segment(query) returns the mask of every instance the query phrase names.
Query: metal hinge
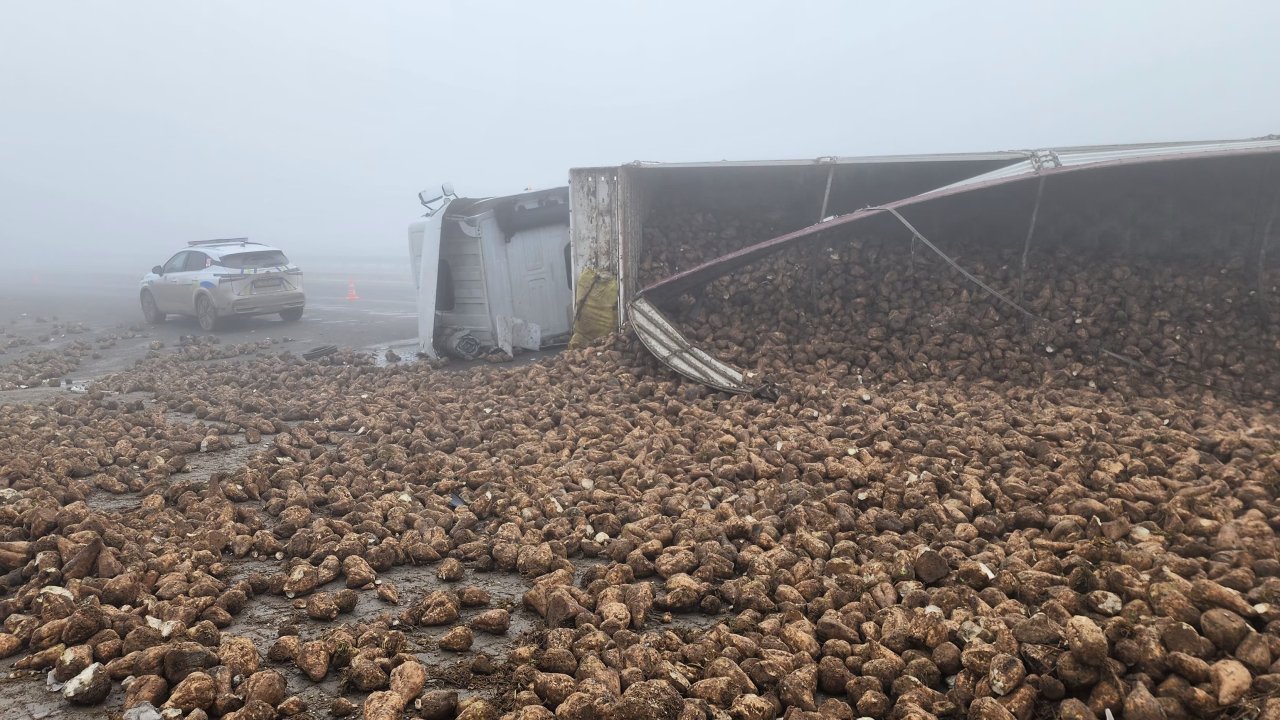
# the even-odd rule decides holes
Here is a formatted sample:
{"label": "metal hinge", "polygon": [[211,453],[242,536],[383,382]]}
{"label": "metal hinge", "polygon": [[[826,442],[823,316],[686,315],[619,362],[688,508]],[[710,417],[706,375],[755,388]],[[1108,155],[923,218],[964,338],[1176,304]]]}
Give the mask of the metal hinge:
{"label": "metal hinge", "polygon": [[1056,152],[1052,150],[1040,150],[1031,152],[1029,158],[1036,172],[1039,172],[1046,168],[1058,168],[1062,167],[1062,163]]}

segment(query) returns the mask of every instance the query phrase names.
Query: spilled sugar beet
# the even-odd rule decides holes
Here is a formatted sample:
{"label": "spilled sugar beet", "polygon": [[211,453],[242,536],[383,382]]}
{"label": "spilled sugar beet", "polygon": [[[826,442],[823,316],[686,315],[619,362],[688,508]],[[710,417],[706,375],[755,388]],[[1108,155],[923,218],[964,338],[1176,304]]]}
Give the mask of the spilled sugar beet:
{"label": "spilled sugar beet", "polygon": [[[81,394],[39,405],[0,405],[0,648],[16,686],[61,685],[55,700],[135,717],[598,718],[1042,718],[1280,717],[1280,549],[1277,545],[1280,415],[1268,393],[1278,375],[1274,310],[1209,300],[1232,296],[1233,267],[1141,269],[1101,262],[1058,269],[1026,294],[1037,312],[1062,326],[1052,351],[994,306],[902,249],[868,238],[817,270],[817,297],[799,281],[814,270],[786,254],[716,282],[674,314],[693,339],[778,381],[779,401],[720,395],[672,375],[627,335],[520,367],[485,366],[454,372],[409,363],[379,368],[369,356],[343,350],[311,362],[288,353],[225,354],[215,345],[163,350]],[[1097,338],[1206,379],[1207,389],[1097,357]],[[973,253],[966,260],[997,278],[1004,258]],[[680,228],[674,220],[661,241],[689,245]]]}

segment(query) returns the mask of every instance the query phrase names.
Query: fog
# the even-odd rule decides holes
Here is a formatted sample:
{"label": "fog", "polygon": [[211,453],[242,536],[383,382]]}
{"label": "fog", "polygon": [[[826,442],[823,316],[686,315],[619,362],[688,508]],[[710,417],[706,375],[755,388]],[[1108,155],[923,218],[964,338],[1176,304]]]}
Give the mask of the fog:
{"label": "fog", "polygon": [[415,193],[449,179],[463,195],[494,194],[565,183],[569,167],[646,160],[686,161],[1026,148],[1069,144],[1247,137],[1280,131],[1280,96],[1271,88],[1280,60],[1280,3],[914,3],[909,7],[840,2],[489,3],[433,2],[22,2],[4,1],[0,33],[0,243],[10,270],[85,268],[139,275],[192,239],[245,235],[283,247],[302,264],[404,256],[406,225],[421,212]]}

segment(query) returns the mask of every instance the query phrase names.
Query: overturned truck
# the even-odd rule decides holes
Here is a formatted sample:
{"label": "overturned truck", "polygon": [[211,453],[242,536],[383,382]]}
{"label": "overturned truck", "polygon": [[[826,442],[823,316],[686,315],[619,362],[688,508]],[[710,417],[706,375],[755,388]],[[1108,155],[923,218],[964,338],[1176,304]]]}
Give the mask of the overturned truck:
{"label": "overturned truck", "polygon": [[471,360],[497,350],[510,357],[519,349],[535,350],[567,339],[572,327],[572,272],[570,256],[568,191],[565,187],[496,198],[458,198],[446,184],[437,197],[418,196],[429,212],[410,226],[409,243],[412,268],[418,291],[420,352],[434,359],[442,353]]}
{"label": "overturned truck", "polygon": [[[1210,323],[1223,312],[1251,314],[1262,331],[1238,352],[1275,352],[1277,270],[1268,269],[1280,199],[1280,141],[1275,136],[1250,140],[1063,148],[1045,150],[752,162],[647,163],[572,169],[569,186],[543,192],[567,200],[561,232],[565,284],[558,295],[565,324],[517,347],[541,346],[576,333],[578,342],[629,326],[661,362],[687,377],[731,393],[767,391],[770,367],[753,365],[750,349],[816,332],[856,357],[905,340],[893,337],[910,314],[929,313],[927,325],[944,332],[959,302],[981,304],[977,312],[1015,329],[996,333],[1080,358],[1105,357],[1152,372],[1181,373],[1194,383],[1196,367],[1242,364],[1237,352],[1215,352],[1205,337],[1137,338],[1096,320],[1103,309],[1110,322],[1133,314],[1133,308],[1058,307],[1051,299],[1073,272],[1109,267],[1117,286],[1159,277],[1176,286],[1204,281],[1196,273],[1220,262],[1215,283],[1230,282],[1217,307],[1164,309],[1172,327],[1191,314]],[[873,261],[897,252],[909,267],[962,277],[968,290],[963,297],[938,297],[929,307],[877,309],[889,321],[864,327],[870,317],[832,320],[850,307],[877,304],[875,296],[836,300],[829,275],[876,269],[883,280],[897,272]],[[502,202],[530,203],[527,194],[466,203],[442,217],[441,237],[476,237],[447,226]],[[437,311],[421,341],[426,354],[449,348],[459,329],[448,315]],[[464,291],[456,269],[423,261],[416,266],[421,296],[437,293],[437,277]],[[811,301],[785,313],[761,300],[778,284],[806,288]],[[517,313],[514,321],[491,313],[489,333],[506,352],[504,324],[530,324]],[[536,307],[538,302],[514,299],[513,308]],[[724,314],[738,314],[743,322],[725,323]],[[1099,305],[1124,301],[1097,297]],[[490,283],[514,288],[509,279]],[[1131,277],[1136,267],[1150,277]]]}

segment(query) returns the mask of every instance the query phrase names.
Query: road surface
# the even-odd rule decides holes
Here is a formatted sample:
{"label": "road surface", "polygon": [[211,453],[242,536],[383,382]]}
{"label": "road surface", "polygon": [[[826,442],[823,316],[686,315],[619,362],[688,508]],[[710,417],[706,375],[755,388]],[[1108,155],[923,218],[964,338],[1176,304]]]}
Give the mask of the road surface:
{"label": "road surface", "polygon": [[[61,271],[54,275],[20,275],[0,288],[0,343],[20,335],[34,340],[33,344],[10,348],[0,356],[0,367],[38,349],[55,350],[76,340],[89,340],[107,333],[126,333],[131,326],[139,335],[123,339],[94,359],[87,359],[67,375],[75,382],[85,382],[125,368],[146,355],[155,340],[172,349],[183,335],[204,335],[195,319],[171,316],[159,327],[145,324],[138,301],[139,275]],[[308,272],[305,277],[307,308],[301,321],[289,324],[274,316],[229,319],[217,334],[223,344],[254,342],[269,338],[281,341],[282,348],[298,353],[322,345],[367,349],[380,354],[389,346],[408,357],[416,347],[416,309],[414,289],[406,268],[404,273],[359,271],[354,273]],[[82,323],[88,331],[76,335],[56,333],[44,340],[56,323]],[[0,393],[0,400],[11,402],[46,392],[18,391]],[[353,283],[357,299],[347,299]]]}

